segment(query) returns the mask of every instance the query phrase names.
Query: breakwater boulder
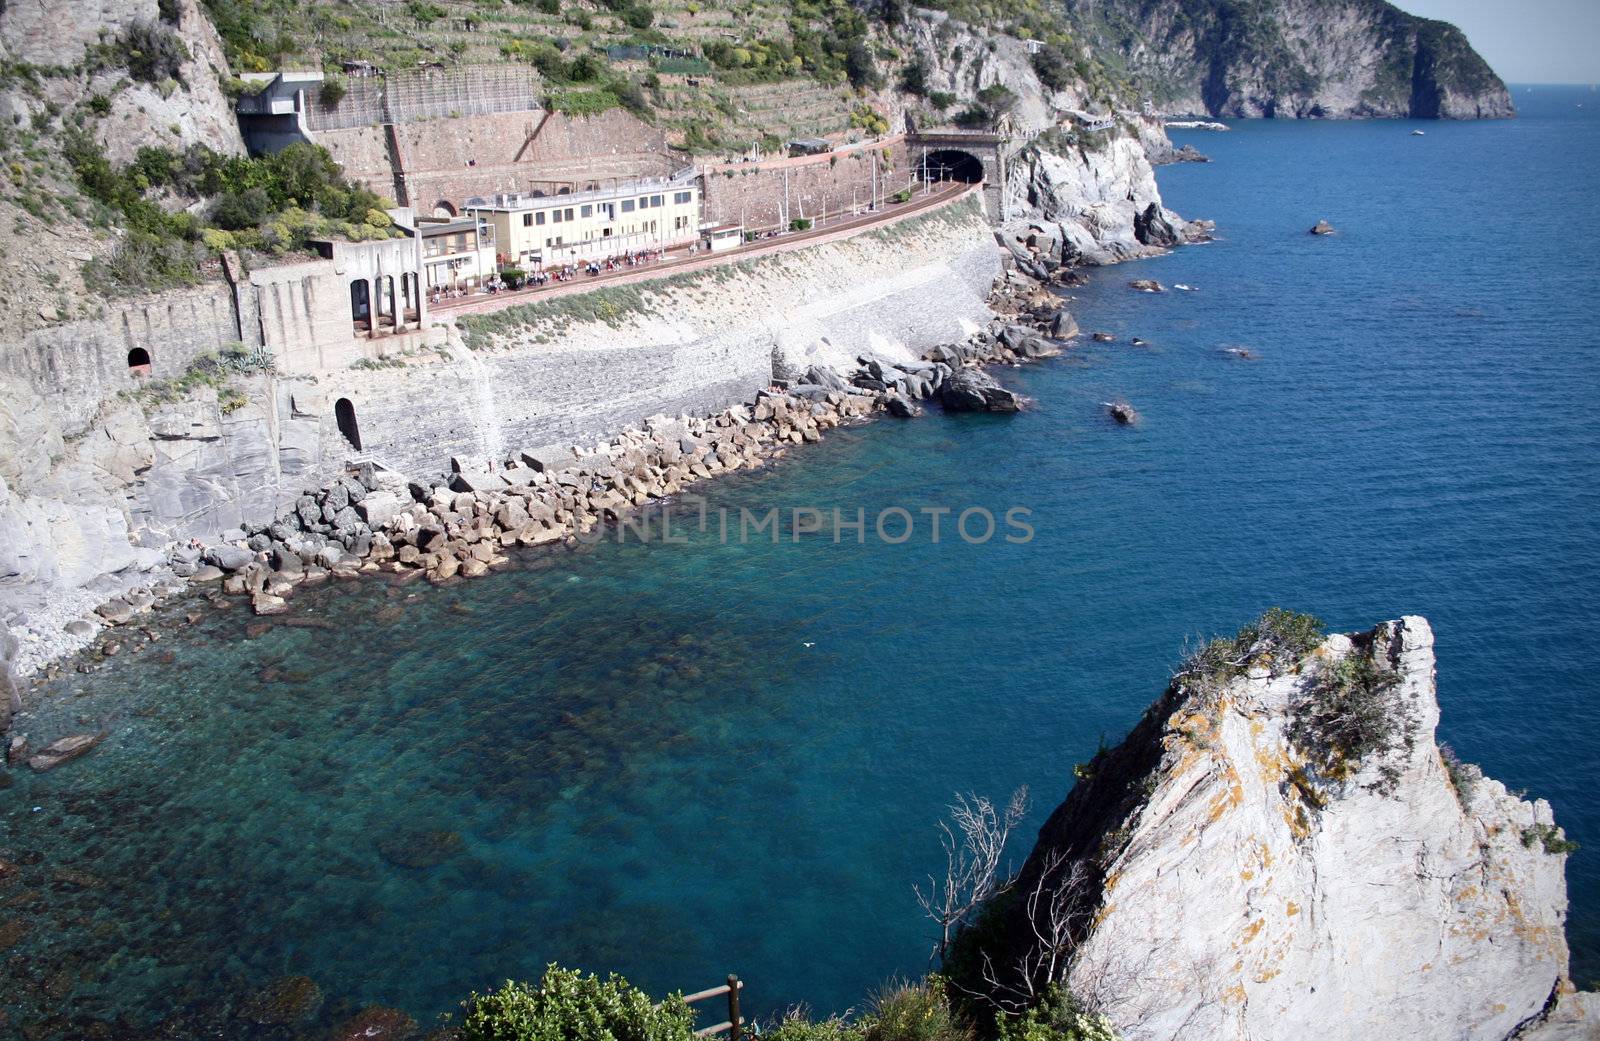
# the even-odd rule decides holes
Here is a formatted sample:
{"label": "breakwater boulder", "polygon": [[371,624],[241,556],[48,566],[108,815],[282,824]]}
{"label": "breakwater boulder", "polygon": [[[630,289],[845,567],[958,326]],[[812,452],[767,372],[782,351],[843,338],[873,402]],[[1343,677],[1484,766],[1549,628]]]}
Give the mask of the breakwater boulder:
{"label": "breakwater boulder", "polygon": [[1020,400],[1015,394],[999,385],[992,376],[980,369],[968,368],[956,371],[942,386],[940,400],[942,405],[949,411],[969,411],[1014,412],[1020,409]]}
{"label": "breakwater boulder", "polygon": [[1230,1041],[1234,1039],[1476,1039],[1594,1037],[1591,999],[1571,995],[1564,934],[1566,841],[1546,801],[1520,798],[1438,745],[1433,633],[1424,618],[1406,617],[1358,634],[1321,637],[1313,619],[1274,611],[1232,639],[1215,641],[1192,655],[1122,743],[1073,768],[1078,783],[1046,823],[1012,890],[1028,896],[999,906],[984,938],[967,937],[967,964],[979,950],[997,970],[986,987],[999,996],[1023,994],[1052,971],[1080,998],[1109,1017],[1125,1041]]}

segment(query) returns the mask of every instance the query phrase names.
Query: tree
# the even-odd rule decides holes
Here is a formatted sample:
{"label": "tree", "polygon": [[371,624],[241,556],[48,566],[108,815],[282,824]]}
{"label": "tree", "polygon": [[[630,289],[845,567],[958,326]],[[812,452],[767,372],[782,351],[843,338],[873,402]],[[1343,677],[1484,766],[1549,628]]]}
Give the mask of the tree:
{"label": "tree", "polygon": [[917,57],[902,70],[901,79],[901,87],[906,93],[920,97],[926,96],[928,92],[928,65],[924,59]]}
{"label": "tree", "polygon": [[874,59],[864,39],[857,37],[850,41],[846,50],[845,71],[851,85],[857,89],[872,89],[882,84]]}
{"label": "tree", "polygon": [[1059,91],[1067,89],[1072,83],[1071,67],[1066,58],[1058,49],[1050,45],[1044,45],[1031,56],[1031,64],[1041,83],[1050,91]]}
{"label": "tree", "polygon": [[940,822],[941,841],[946,857],[946,872],[943,880],[929,876],[927,889],[915,887],[916,896],[925,913],[941,926],[941,939],[934,952],[939,957],[946,955],[958,929],[967,924],[985,902],[1009,888],[1011,879],[1002,873],[1001,861],[1010,833],[1026,814],[1028,794],[1026,786],[1016,789],[1002,813],[988,798],[970,794],[959,795],[950,808],[951,822]]}

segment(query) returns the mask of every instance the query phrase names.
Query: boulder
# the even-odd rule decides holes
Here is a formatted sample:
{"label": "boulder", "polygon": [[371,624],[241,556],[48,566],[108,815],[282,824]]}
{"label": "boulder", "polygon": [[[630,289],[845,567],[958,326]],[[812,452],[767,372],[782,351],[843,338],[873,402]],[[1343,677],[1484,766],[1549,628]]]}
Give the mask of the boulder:
{"label": "boulder", "polygon": [[381,490],[368,493],[355,508],[356,512],[369,528],[378,529],[389,525],[409,503],[397,492],[390,490]]}
{"label": "boulder", "polygon": [[1134,233],[1137,240],[1144,245],[1159,247],[1170,247],[1179,243],[1182,237],[1179,224],[1156,202],[1152,201],[1144,210],[1134,214]]}
{"label": "boulder", "polygon": [[1316,235],[1331,235],[1336,233],[1336,229],[1328,222],[1324,219],[1319,221],[1309,230],[1309,234]]}
{"label": "boulder", "polygon": [[204,555],[205,561],[226,572],[238,571],[255,561],[255,553],[248,548],[225,544],[207,548]]}
{"label": "boulder", "polygon": [[886,399],[885,406],[890,415],[900,418],[914,418],[920,414],[920,409],[905,397],[898,394],[891,394]]}
{"label": "boulder", "polygon": [[452,475],[449,487],[456,492],[486,492],[503,490],[508,485],[502,476],[485,470],[475,471],[459,472]]}
{"label": "boulder", "polygon": [[1003,388],[990,376],[979,369],[967,368],[955,371],[943,384],[940,391],[940,402],[947,411],[977,411],[1014,412],[1020,410],[1020,401],[1015,394]]}
{"label": "boulder", "polygon": [[1064,309],[1057,312],[1050,322],[1048,329],[1050,337],[1060,340],[1068,339],[1080,335],[1080,329],[1074,317]]}
{"label": "boulder", "polygon": [[265,591],[253,593],[251,600],[252,611],[259,616],[266,616],[282,614],[288,610],[287,601],[281,596]]}
{"label": "boulder", "polygon": [[60,739],[42,748],[28,759],[28,766],[36,772],[45,772],[87,755],[91,751],[107,737],[109,732],[103,730],[97,733],[76,735]]}
{"label": "boulder", "polygon": [[1129,282],[1129,287],[1137,291],[1155,293],[1165,292],[1165,288],[1159,281],[1151,279],[1137,279]]}

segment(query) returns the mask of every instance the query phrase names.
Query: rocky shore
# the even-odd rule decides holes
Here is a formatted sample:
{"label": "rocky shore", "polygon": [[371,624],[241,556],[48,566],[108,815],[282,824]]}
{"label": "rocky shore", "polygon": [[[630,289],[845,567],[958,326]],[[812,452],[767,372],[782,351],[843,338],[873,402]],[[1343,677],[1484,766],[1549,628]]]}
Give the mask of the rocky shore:
{"label": "rocky shore", "polygon": [[939,345],[915,363],[861,355],[847,371],[815,364],[791,380],[777,380],[744,403],[707,416],[656,416],[597,445],[519,450],[500,459],[454,456],[449,472],[413,478],[367,464],[324,488],[309,489],[273,520],[206,547],[196,542],[176,546],[150,580],[109,597],[93,609],[104,632],[80,618],[63,635],[88,644],[75,662],[39,662],[42,679],[55,678],[65,667],[91,672],[96,662],[161,638],[149,619],[156,604],[189,590],[210,598],[243,597],[257,615],[285,614],[297,589],[384,571],[441,584],[479,576],[508,563],[514,550],[574,544],[654,503],[671,499],[718,475],[759,467],[781,456],[792,446],[820,441],[826,430],[883,414],[910,419],[931,402],[948,411],[1017,412],[1025,403],[986,372],[986,366],[1019,364],[1058,355],[1080,329],[1050,285],[1072,284],[1077,276],[1051,256],[1048,245],[1012,243],[990,300],[995,320],[963,341]]}

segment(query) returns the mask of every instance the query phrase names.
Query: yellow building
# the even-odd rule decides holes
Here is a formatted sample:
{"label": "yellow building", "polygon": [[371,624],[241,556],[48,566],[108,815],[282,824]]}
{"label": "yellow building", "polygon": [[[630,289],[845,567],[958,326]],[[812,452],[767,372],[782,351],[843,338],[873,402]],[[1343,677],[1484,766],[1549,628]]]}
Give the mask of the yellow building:
{"label": "yellow building", "polygon": [[528,269],[603,259],[636,251],[670,247],[695,242],[699,231],[700,192],[697,174],[692,168],[670,178],[644,179],[588,191],[552,195],[506,194],[468,199],[464,211],[492,225],[500,262]]}

